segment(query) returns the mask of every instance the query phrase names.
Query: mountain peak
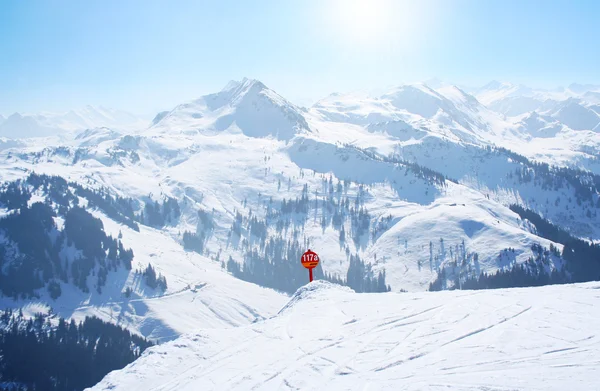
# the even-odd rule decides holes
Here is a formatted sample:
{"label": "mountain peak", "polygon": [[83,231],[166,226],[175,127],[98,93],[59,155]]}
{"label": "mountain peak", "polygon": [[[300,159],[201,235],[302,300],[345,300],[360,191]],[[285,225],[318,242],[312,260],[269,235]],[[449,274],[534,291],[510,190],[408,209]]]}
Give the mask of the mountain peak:
{"label": "mountain peak", "polygon": [[155,118],[151,125],[170,126],[187,122],[194,124],[195,129],[201,129],[223,131],[233,126],[238,128],[247,136],[261,138],[259,137],[273,136],[281,140],[290,140],[298,131],[309,130],[309,126],[302,114],[300,109],[272,90],[259,80],[244,77],[241,81],[232,80],[219,92],[203,96],[191,102],[178,106],[169,113],[161,112]]}
{"label": "mountain peak", "polygon": [[511,87],[512,85],[511,83],[505,82],[501,82],[496,80],[492,80],[481,88],[482,91],[489,90],[495,90],[503,88]]}
{"label": "mountain peak", "polygon": [[256,79],[253,79],[245,77],[240,81],[234,80],[230,80],[224,87],[220,92],[226,92],[238,90],[243,90],[251,88],[263,89],[268,88],[262,82]]}
{"label": "mountain peak", "polygon": [[221,92],[229,91],[238,88],[241,84],[241,82],[235,80],[231,80],[222,88]]}
{"label": "mountain peak", "polygon": [[600,91],[600,85],[599,85],[573,83],[568,86],[569,90],[577,94],[583,94],[590,91]]}
{"label": "mountain peak", "polygon": [[423,84],[424,84],[435,90],[436,89],[444,87],[448,85],[449,84],[436,77],[434,77],[424,81]]}
{"label": "mountain peak", "polygon": [[14,113],[8,117],[7,116],[7,120],[9,119],[14,120],[18,120],[24,118],[19,112],[16,112]]}
{"label": "mountain peak", "polygon": [[261,81],[257,79],[253,79],[244,77],[241,82],[241,84],[245,86],[252,87],[256,86],[262,88],[266,88],[266,86]]}

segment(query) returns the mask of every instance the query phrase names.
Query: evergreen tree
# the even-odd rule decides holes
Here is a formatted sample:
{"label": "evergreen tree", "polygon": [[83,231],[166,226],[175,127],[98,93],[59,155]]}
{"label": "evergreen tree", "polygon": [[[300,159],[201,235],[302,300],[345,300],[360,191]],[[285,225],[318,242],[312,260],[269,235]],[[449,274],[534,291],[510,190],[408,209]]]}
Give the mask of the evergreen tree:
{"label": "evergreen tree", "polygon": [[0,313],[0,356],[2,360],[0,367],[0,377],[5,385],[10,382],[18,384],[28,390],[66,391],[79,390],[92,386],[98,382],[110,371],[122,368],[140,356],[143,351],[153,345],[148,340],[137,336],[122,328],[95,318],[87,317],[82,323],[76,324],[72,319],[68,324],[62,317],[58,321],[57,327],[53,327],[48,315],[38,314],[32,319],[25,319],[20,309],[18,315],[9,310]]}

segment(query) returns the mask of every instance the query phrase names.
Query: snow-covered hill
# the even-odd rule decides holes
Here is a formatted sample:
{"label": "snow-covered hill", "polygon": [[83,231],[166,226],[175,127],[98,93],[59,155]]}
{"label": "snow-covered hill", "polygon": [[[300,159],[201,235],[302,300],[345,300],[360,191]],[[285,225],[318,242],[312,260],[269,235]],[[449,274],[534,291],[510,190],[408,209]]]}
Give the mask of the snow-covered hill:
{"label": "snow-covered hill", "polygon": [[111,372],[91,390],[277,390],[282,389],[323,390],[369,389],[438,390],[454,389],[467,390],[593,390],[600,385],[597,374],[599,364],[600,340],[597,335],[600,319],[591,309],[600,298],[600,283],[562,286],[472,292],[358,294],[327,283],[315,282],[300,289],[276,316],[251,325],[229,329],[201,329],[166,344],[148,349],[142,357],[122,370]]}

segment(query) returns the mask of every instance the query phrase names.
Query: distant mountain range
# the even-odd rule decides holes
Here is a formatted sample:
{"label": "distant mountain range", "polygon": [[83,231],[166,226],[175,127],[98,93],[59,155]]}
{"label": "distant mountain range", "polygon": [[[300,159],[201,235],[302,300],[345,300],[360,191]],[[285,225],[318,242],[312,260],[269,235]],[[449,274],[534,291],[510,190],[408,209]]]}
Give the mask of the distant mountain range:
{"label": "distant mountain range", "polygon": [[29,114],[14,113],[6,118],[0,117],[0,137],[15,138],[45,137],[63,134],[67,132],[74,132],[97,127],[109,127],[119,129],[132,129],[145,126],[148,122],[139,117],[125,111],[101,107],[87,106],[81,109],[69,111],[65,113],[51,113]]}

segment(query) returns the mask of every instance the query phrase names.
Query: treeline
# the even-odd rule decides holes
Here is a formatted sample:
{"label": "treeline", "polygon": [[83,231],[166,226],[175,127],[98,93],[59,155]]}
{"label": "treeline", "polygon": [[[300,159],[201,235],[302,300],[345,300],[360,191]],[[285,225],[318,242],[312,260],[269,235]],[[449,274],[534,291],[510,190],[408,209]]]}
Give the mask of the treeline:
{"label": "treeline", "polygon": [[42,174],[31,173],[24,182],[19,181],[13,182],[13,186],[19,186],[24,191],[30,194],[38,190],[42,190],[50,200],[58,205],[59,210],[63,211],[73,205],[79,205],[79,197],[87,199],[89,208],[95,207],[103,211],[108,217],[133,229],[139,232],[139,227],[135,221],[136,217],[134,211],[136,205],[136,201],[130,198],[126,198],[111,195],[106,188],[94,189],[86,188],[75,182],[67,182],[64,178],[57,176],[50,176]]}
{"label": "treeline", "polygon": [[443,174],[431,169],[413,162],[407,161],[399,158],[393,155],[387,156],[380,155],[372,151],[347,144],[346,148],[355,150],[373,160],[405,166],[406,170],[411,172],[418,178],[424,179],[434,184],[441,186],[446,186],[446,181],[458,183],[458,181]]}
{"label": "treeline", "polygon": [[[36,202],[29,207],[25,206],[0,219],[0,229],[6,236],[9,242],[0,248],[0,291],[5,295],[15,298],[33,296],[35,290],[44,287],[47,282],[50,294],[55,300],[61,293],[59,281],[72,283],[85,292],[89,292],[87,281],[93,270],[96,275],[95,286],[99,294],[106,282],[108,272],[122,266],[129,270],[133,259],[133,250],[124,248],[121,241],[105,233],[102,221],[93,216],[83,208],[73,207],[64,214],[64,227],[60,230],[53,219],[58,215],[47,203]],[[70,248],[76,250],[70,259],[62,252]]]}
{"label": "treeline", "polygon": [[293,213],[300,214],[307,214],[309,210],[309,206],[308,185],[304,184],[300,199],[297,196],[294,200],[290,199],[290,200],[283,199],[280,205],[280,209],[279,210],[281,215],[289,215]]}
{"label": "treeline", "polygon": [[522,164],[522,167],[516,169],[514,174],[520,183],[531,183],[544,189],[558,190],[567,187],[572,187],[578,202],[586,201],[595,204],[596,208],[600,208],[600,176],[591,172],[569,167],[560,167],[538,162],[532,161],[525,157],[507,149],[500,147],[495,147],[487,146],[486,150],[499,156],[505,156],[509,157],[514,161]]}
{"label": "treeline", "polygon": [[197,253],[202,254],[204,250],[205,238],[202,234],[195,234],[188,231],[184,231],[182,239],[184,249],[197,252]]}
{"label": "treeline", "polygon": [[[301,197],[294,200],[283,199],[281,203],[279,213],[267,213],[267,221],[275,219],[276,223],[276,231],[279,233],[288,228],[292,222],[304,224],[310,211],[321,212],[320,224],[323,229],[330,227],[339,232],[340,244],[344,245],[347,238],[352,238],[357,246],[365,234],[369,233],[372,217],[365,206],[366,191],[363,184],[359,184],[356,196],[352,198],[345,194],[350,184],[347,180],[343,183],[338,180],[334,187],[332,176],[328,178],[323,178],[322,185],[325,194],[319,198],[316,194],[313,201],[309,200],[308,188],[305,183]],[[291,210],[296,214],[292,221]],[[347,231],[346,222],[350,223]],[[382,229],[383,225],[377,228]]]}
{"label": "treeline", "polygon": [[[276,289],[285,292],[292,293],[308,282],[308,271],[300,266],[300,258],[305,250],[297,240],[286,240],[280,236],[267,239],[263,249],[256,248],[250,249],[244,254],[243,262],[239,264],[230,257],[225,265],[228,271],[236,277],[259,285]],[[334,280],[326,277],[320,264],[313,270],[314,278]]]}
{"label": "treeline", "polygon": [[[281,237],[268,239],[262,251],[257,248],[245,252],[243,263],[239,264],[230,257],[225,266],[235,277],[264,286],[273,288],[288,293],[292,293],[308,282],[308,271],[300,266],[300,257],[308,246],[306,242],[302,247],[297,240],[286,240]],[[385,271],[375,274],[372,270],[370,264],[366,264],[357,256],[350,256],[350,264],[347,274],[346,279],[324,273],[320,262],[313,272],[314,278],[326,280],[337,284],[349,286],[358,292],[385,292],[391,289],[385,282]]]}
{"label": "treeline", "polygon": [[[430,283],[429,291],[437,291],[447,289],[462,289],[473,290],[507,288],[540,286],[554,284],[561,284],[571,282],[571,279],[567,273],[566,268],[562,267],[558,268],[554,266],[562,261],[559,250],[551,244],[549,251],[538,244],[534,244],[530,247],[534,255],[520,265],[514,261],[508,267],[500,269],[493,273],[482,272],[478,275],[467,275],[459,281],[459,276],[455,274],[451,275],[445,269],[441,269],[436,279]],[[514,251],[506,248],[503,253]]]}
{"label": "treeline", "polygon": [[[385,282],[385,272],[373,273],[370,264],[363,262],[358,255],[351,255],[346,241],[351,238],[358,248],[370,239],[369,232],[374,239],[389,227],[390,216],[384,218],[370,231],[372,217],[364,205],[368,192],[363,185],[358,185],[357,194],[353,197],[348,196],[347,192],[351,183],[347,181],[334,183],[333,176],[322,178],[321,193],[315,191],[313,196],[309,193],[308,184],[303,185],[301,195],[293,199],[284,199],[278,203],[274,203],[272,198],[263,200],[265,218],[260,218],[250,210],[247,218],[236,210],[234,220],[228,234],[228,246],[233,245],[242,253],[243,261],[239,263],[230,257],[223,266],[235,276],[241,279],[290,293],[294,292],[308,281],[308,272],[299,265],[299,260],[303,252],[310,246],[305,237],[303,245],[299,243],[299,235],[310,215],[314,213],[316,221],[318,213],[322,229],[330,227],[339,232],[340,247],[345,247],[346,256],[351,262],[346,276],[335,276],[324,273],[320,264],[314,271],[314,278],[349,286],[358,292],[384,292],[391,289]],[[203,236],[186,232],[184,236],[184,247],[191,249],[203,249]],[[269,230],[274,230],[274,235],[270,234]],[[246,200],[241,204],[246,205]]]}
{"label": "treeline", "polygon": [[519,215],[523,219],[529,220],[536,228],[538,235],[554,242],[563,244],[563,249],[562,256],[567,262],[567,270],[571,276],[573,282],[580,282],[600,280],[600,245],[591,243],[573,236],[568,232],[545,219],[535,212],[518,205],[512,204],[509,208]]}
{"label": "treeline", "polygon": [[[215,225],[212,215],[203,210],[198,210],[198,222],[196,230],[196,233],[188,231],[184,231],[182,239],[184,249],[196,252],[202,254],[204,251],[206,241],[213,231],[214,231]],[[240,222],[241,220],[241,214],[240,216]]]}
{"label": "treeline", "polygon": [[159,288],[164,291],[167,289],[167,283],[166,279],[163,275],[159,273],[157,274],[155,270],[150,263],[141,273],[145,279],[146,285],[153,289]]}
{"label": "treeline", "polygon": [[19,208],[23,201],[30,198],[32,193],[39,190],[43,192],[48,199],[57,204],[58,209],[63,211],[73,205],[78,205],[80,196],[88,201],[87,208],[98,208],[114,221],[125,225],[139,232],[139,223],[159,228],[171,224],[175,224],[181,216],[181,211],[178,201],[168,196],[161,202],[149,200],[145,203],[144,210],[136,215],[136,211],[139,207],[139,202],[134,199],[111,194],[107,188],[91,189],[74,182],[68,182],[60,176],[50,176],[43,174],[32,173],[24,180],[19,180],[5,184],[0,193],[0,204],[10,210]]}
{"label": "treeline", "polygon": [[8,310],[0,313],[0,378],[4,387],[0,386],[0,389],[17,390],[70,391],[80,390],[95,385],[110,371],[121,369],[139,357],[144,350],[153,345],[150,341],[131,333],[127,330],[94,317],[88,317],[78,324],[73,320],[69,322],[62,318],[58,319],[41,313],[30,319],[25,319],[20,311]]}
{"label": "treeline", "polygon": [[151,200],[146,203],[144,209],[139,218],[139,221],[147,225],[158,228],[173,224],[177,222],[181,215],[181,212],[178,201],[168,196],[161,204],[157,201],[152,202]]}
{"label": "treeline", "polygon": [[[46,287],[51,297],[55,299],[62,295],[61,283],[72,283],[84,292],[94,289],[101,294],[111,271],[116,271],[120,266],[130,271],[134,255],[132,250],[125,248],[120,238],[115,238],[105,233],[102,221],[80,206],[79,197],[86,197],[89,205],[102,205],[106,213],[119,216],[123,219],[133,217],[132,200],[113,197],[103,191],[91,191],[69,183],[60,177],[32,174],[26,180],[7,183],[0,190],[0,204],[10,212],[0,219],[0,231],[5,239],[0,249],[0,293],[17,299],[38,296],[36,290]],[[154,278],[145,278],[148,284],[166,288],[166,281],[161,275]],[[28,205],[35,190],[41,191],[45,202],[36,202]],[[57,216],[65,220],[60,229],[55,222]]]}
{"label": "treeline", "polygon": [[[468,250],[464,240],[458,243],[453,246],[445,242],[443,238],[439,238],[439,248],[435,252],[433,240],[429,242],[429,267],[431,271],[437,270],[437,278],[429,285],[429,290],[433,290],[458,289],[464,280],[478,275],[480,270],[479,254]],[[512,255],[510,250],[501,252],[498,258],[500,262],[511,258]],[[423,262],[419,260],[418,263],[419,271],[423,266]]]}
{"label": "treeline", "polygon": [[139,233],[139,227],[136,221],[136,216],[134,210],[134,206],[136,203],[133,199],[110,195],[107,189],[103,188],[97,191],[89,189],[73,183],[71,185],[75,187],[77,196],[88,199],[88,207],[92,208],[95,207],[102,211],[110,218],[117,222],[126,225]]}
{"label": "treeline", "polygon": [[350,255],[350,262],[346,278],[344,285],[347,285],[357,292],[359,293],[368,292],[384,292],[391,291],[391,287],[386,284],[386,275],[385,270],[378,272],[380,273],[375,274],[372,269],[371,264],[363,262],[358,255]]}
{"label": "treeline", "polygon": [[[105,233],[102,221],[96,218],[84,209],[79,207],[73,207],[66,213],[63,233],[68,248],[72,246],[81,251],[81,256],[71,263],[71,273],[74,284],[84,292],[88,292],[87,279],[93,268],[98,267],[96,288],[99,294],[106,282],[108,271],[116,271],[120,263],[127,271],[132,268],[133,253],[132,249],[125,249],[121,241]],[[58,239],[57,247],[62,249],[62,243]]]}

